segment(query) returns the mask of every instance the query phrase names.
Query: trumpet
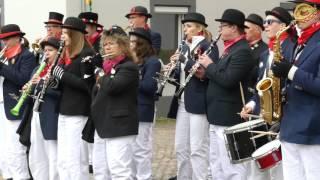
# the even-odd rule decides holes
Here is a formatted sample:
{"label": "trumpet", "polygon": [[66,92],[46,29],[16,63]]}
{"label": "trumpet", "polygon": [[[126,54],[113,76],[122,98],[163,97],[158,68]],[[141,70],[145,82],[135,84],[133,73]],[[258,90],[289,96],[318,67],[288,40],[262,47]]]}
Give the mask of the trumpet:
{"label": "trumpet", "polygon": [[[157,73],[158,77],[154,77],[155,81],[156,79],[158,83],[159,81],[160,86],[158,88],[155,95],[162,96],[162,93],[165,86],[168,81],[175,82],[175,81],[171,76],[173,71],[176,67],[180,61],[178,60],[175,61],[171,61],[167,70],[166,70],[162,73]],[[186,43],[185,40],[187,38],[184,38],[179,45],[176,51],[176,53],[182,54],[182,48],[185,44]]]}
{"label": "trumpet", "polygon": [[[7,57],[4,57],[5,52],[7,48],[7,46],[6,46],[1,50],[0,55],[0,61],[1,63],[5,63],[7,61]],[[3,58],[4,58],[4,59],[3,60]]]}
{"label": "trumpet", "polygon": [[[185,81],[185,83],[181,85],[181,86],[175,94],[175,98],[176,97],[182,96],[181,95],[185,88],[188,83],[197,71],[198,69],[201,65],[198,60],[192,67],[190,72],[186,78]],[[204,51],[203,55],[209,55],[212,51],[214,47],[215,47],[221,36],[221,33],[219,33],[216,38],[212,41],[209,47]]]}

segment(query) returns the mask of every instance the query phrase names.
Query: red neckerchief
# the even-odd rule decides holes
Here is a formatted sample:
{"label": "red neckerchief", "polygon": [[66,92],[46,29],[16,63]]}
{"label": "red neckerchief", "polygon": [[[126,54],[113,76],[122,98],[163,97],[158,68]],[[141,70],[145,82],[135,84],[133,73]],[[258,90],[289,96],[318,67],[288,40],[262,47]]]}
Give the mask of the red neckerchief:
{"label": "red neckerchief", "polygon": [[18,44],[14,46],[6,49],[4,54],[4,58],[5,57],[8,59],[10,59],[14,57],[21,52],[21,44]]}
{"label": "red neckerchief", "polygon": [[100,36],[100,33],[98,32],[93,33],[91,36],[86,36],[87,39],[92,46],[96,41],[97,41]]}
{"label": "red neckerchief", "polygon": [[126,58],[125,57],[124,55],[120,55],[112,59],[108,59],[104,60],[103,67],[104,71],[106,75],[110,74],[113,67],[114,67]]}
{"label": "red neckerchief", "polygon": [[144,29],[146,30],[150,30],[150,28],[148,24],[145,24]]}
{"label": "red neckerchief", "polygon": [[224,47],[223,54],[225,54],[231,46],[238,42],[239,41],[245,38],[245,34],[242,35],[232,40],[224,41]]}
{"label": "red neckerchief", "polygon": [[320,23],[315,23],[311,25],[311,26],[304,30],[302,32],[298,39],[298,44],[300,45],[305,43],[314,33],[320,29]]}
{"label": "red neckerchief", "polygon": [[44,77],[47,73],[51,65],[52,64],[47,64],[43,70],[40,74],[40,76],[39,74],[40,78]]}
{"label": "red neckerchief", "polygon": [[[268,45],[269,49],[272,50],[275,42],[275,37],[271,37],[273,38],[270,38]],[[284,32],[280,37],[280,41],[282,42],[288,37],[288,33],[286,32]]]}
{"label": "red neckerchief", "polygon": [[63,65],[67,65],[66,66],[70,64],[71,64],[72,61],[69,54],[68,48],[67,48],[62,58],[60,59],[59,64]]}

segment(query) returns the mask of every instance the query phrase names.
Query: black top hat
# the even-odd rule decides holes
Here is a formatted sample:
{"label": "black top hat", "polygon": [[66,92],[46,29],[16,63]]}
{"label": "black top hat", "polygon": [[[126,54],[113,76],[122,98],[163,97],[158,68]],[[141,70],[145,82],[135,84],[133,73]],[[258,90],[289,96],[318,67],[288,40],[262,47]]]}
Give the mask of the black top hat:
{"label": "black top hat", "polygon": [[143,28],[135,28],[133,31],[129,32],[129,35],[134,35],[142,38],[146,40],[151,44],[152,44],[151,39],[150,31]]}
{"label": "black top hat", "polygon": [[248,27],[244,25],[245,17],[245,15],[240,11],[236,9],[226,9],[223,14],[221,18],[222,19],[215,19],[215,21],[221,22],[225,22],[236,25],[241,28],[248,28]]}
{"label": "black top hat", "polygon": [[111,28],[107,29],[109,30],[104,30],[104,33],[102,34],[109,36],[115,35],[116,34],[125,36],[127,35],[126,33],[120,26],[116,25],[112,25]]}
{"label": "black top hat", "polygon": [[54,37],[51,37],[46,40],[41,42],[40,44],[42,48],[43,50],[45,46],[48,45],[54,47],[55,49],[59,49],[60,45],[60,40]]}
{"label": "black top hat", "polygon": [[9,25],[4,25],[6,26],[1,27],[0,39],[5,39],[10,37],[19,36],[21,37],[25,35],[25,33],[21,31],[19,26],[15,24],[7,24]]}
{"label": "black top hat", "polygon": [[76,17],[69,17],[64,21],[64,25],[63,23],[62,28],[71,29],[82,32],[82,33],[86,34],[88,32],[84,29],[86,29],[86,26],[82,20]]}
{"label": "black top hat", "polygon": [[262,17],[256,14],[251,14],[244,20],[250,22],[259,26],[263,29],[261,30],[264,30],[263,21]]}
{"label": "black top hat", "polygon": [[98,23],[98,14],[93,12],[83,12],[81,13],[80,13],[78,17],[86,24],[92,24],[102,28],[104,26]]}
{"label": "black top hat", "polygon": [[287,10],[281,7],[276,7],[271,10],[272,11],[267,11],[265,12],[266,16],[269,15],[271,15],[277,18],[281,21],[287,25],[289,25],[293,19],[293,18]]}
{"label": "black top hat", "polygon": [[148,18],[152,18],[152,15],[148,13],[148,11],[145,7],[141,6],[136,6],[132,8],[131,7],[130,13],[129,13],[124,17],[129,18],[130,15],[142,15],[147,17]]}
{"label": "black top hat", "polygon": [[57,24],[62,25],[62,23],[64,15],[57,12],[49,12],[49,16],[48,21],[44,22],[46,24]]}
{"label": "black top hat", "polygon": [[205,21],[205,17],[202,14],[194,12],[190,12],[192,13],[185,14],[183,20],[181,20],[182,24],[184,24],[186,22],[196,22],[201,24],[205,26],[206,27],[208,26]]}

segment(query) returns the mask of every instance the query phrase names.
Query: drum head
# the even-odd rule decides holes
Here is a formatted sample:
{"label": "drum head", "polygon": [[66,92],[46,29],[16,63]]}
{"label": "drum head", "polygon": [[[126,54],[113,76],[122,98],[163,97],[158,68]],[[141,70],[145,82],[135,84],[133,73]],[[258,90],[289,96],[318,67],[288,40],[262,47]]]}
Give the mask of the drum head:
{"label": "drum head", "polygon": [[264,120],[260,119],[256,119],[258,120],[253,120],[238,124],[225,129],[225,132],[229,132],[232,131],[230,132],[237,130],[247,129],[249,127],[255,127],[256,125],[260,125],[261,123],[263,124],[265,123]]}
{"label": "drum head", "polygon": [[262,146],[255,151],[252,155],[253,158],[261,157],[262,156],[269,153],[270,152],[274,150],[279,148],[281,144],[279,140],[274,140]]}

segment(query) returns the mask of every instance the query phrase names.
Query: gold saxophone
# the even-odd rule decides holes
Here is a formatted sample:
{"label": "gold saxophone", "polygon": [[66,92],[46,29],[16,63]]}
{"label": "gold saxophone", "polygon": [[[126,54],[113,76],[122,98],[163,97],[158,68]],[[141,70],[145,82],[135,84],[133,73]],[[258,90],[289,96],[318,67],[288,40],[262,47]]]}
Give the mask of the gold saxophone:
{"label": "gold saxophone", "polygon": [[[256,88],[258,91],[260,98],[260,114],[263,118],[268,124],[272,124],[273,121],[280,121],[282,114],[282,108],[281,85],[281,80],[273,75],[271,70],[268,71],[270,72],[266,72],[266,78],[264,78],[257,83]],[[280,30],[276,33],[275,42],[273,46],[274,57],[273,58],[273,62],[280,62],[282,59],[281,41],[280,39],[281,35],[294,25],[295,24],[294,22]]]}

